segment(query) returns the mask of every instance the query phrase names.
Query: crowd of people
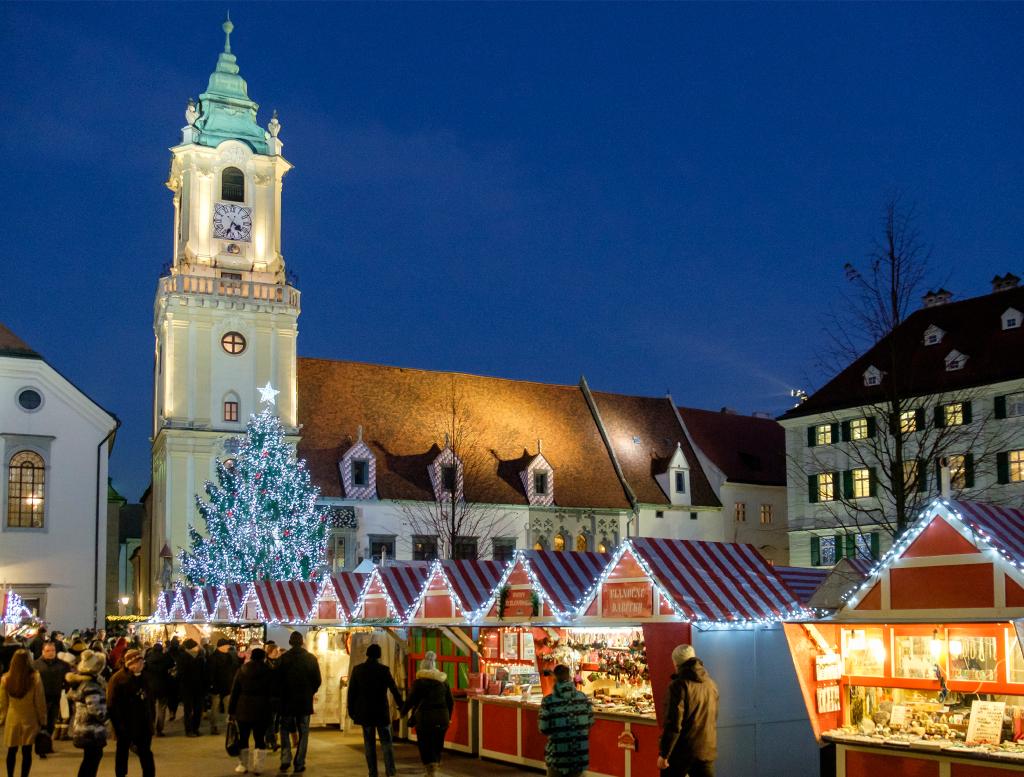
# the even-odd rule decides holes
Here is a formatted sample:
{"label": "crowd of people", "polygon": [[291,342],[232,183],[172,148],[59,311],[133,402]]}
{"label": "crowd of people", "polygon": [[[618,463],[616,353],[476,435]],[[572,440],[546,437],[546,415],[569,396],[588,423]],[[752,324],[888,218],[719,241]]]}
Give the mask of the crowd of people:
{"label": "crowd of people", "polygon": [[[83,752],[77,777],[96,777],[111,733],[115,739],[114,777],[127,777],[130,754],[136,754],[144,777],[156,776],[152,742],[180,712],[186,737],[198,737],[205,713],[211,735],[224,731],[226,752],[238,760],[235,773],[262,774],[269,752],[279,752],[281,772],[304,773],[314,697],[322,682],[318,659],[305,649],[302,633],[291,632],[286,650],[271,642],[240,645],[222,637],[215,646],[187,639],[143,645],[137,638],[107,636],[104,632],[49,633],[42,627],[28,642],[9,636],[0,647],[0,713],[8,777],[13,777],[20,758],[20,777],[29,777],[34,753],[42,758],[53,752],[53,740],[67,738]],[[447,675],[438,669],[435,653],[425,653],[405,699],[389,668],[381,662],[381,646],[369,644],[365,661],[351,668],[347,694],[349,717],[362,728],[368,776],[378,777],[377,744],[380,740],[386,777],[397,775],[392,738],[393,709],[410,718],[426,777],[437,776],[454,702]],[[656,764],[664,777],[710,777],[715,769],[718,690],[690,645],[680,645],[671,654],[677,669],[667,692],[667,711]],[[590,700],[577,689],[569,667],[555,667],[553,692],[544,697],[538,719],[540,731],[548,737],[545,758],[549,777],[579,777],[589,766],[589,732],[594,720]]]}

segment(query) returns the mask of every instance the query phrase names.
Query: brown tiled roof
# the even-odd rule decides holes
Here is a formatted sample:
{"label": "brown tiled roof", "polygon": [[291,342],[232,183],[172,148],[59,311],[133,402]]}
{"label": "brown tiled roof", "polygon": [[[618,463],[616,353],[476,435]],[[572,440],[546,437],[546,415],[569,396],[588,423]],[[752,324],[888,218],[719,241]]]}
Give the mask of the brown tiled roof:
{"label": "brown tiled roof", "polygon": [[667,398],[652,398],[592,392],[610,441],[624,476],[640,503],[669,505],[670,500],[658,484],[654,476],[665,472],[673,454],[679,444],[690,467],[691,500],[694,506],[721,506],[703,470],[678,421],[671,401]]}
{"label": "brown tiled roof", "polygon": [[7,356],[14,356],[30,358],[42,358],[39,354],[30,347],[1,322],[0,325],[0,355]]}
{"label": "brown tiled roof", "polygon": [[[794,418],[882,401],[885,394],[885,381],[893,378],[886,373],[880,386],[866,387],[863,381],[863,373],[871,364],[888,373],[891,337],[901,368],[899,372],[900,390],[905,397],[961,390],[1024,377],[1024,327],[1002,331],[1001,314],[1010,307],[1024,312],[1024,286],[956,302],[920,309],[909,316],[897,330],[874,346],[801,404],[782,415],[783,419]],[[945,358],[954,348],[969,357],[961,370],[949,371],[945,370]],[[923,340],[924,332],[932,324],[946,333],[940,344],[925,346]]]}
{"label": "brown tiled roof", "polygon": [[442,427],[446,404],[453,392],[459,396],[480,454],[482,476],[473,479],[467,472],[466,495],[472,501],[502,504],[527,504],[519,473],[537,452],[538,437],[543,441],[543,455],[554,470],[554,495],[556,506],[626,509],[630,506],[580,388],[444,372],[434,372],[352,362],[299,358],[297,367],[299,421],[302,425],[298,454],[307,460],[313,480],[325,496],[343,496],[337,462],[357,437],[359,425],[363,426],[363,440],[375,453],[377,493],[383,499],[429,500],[433,498],[427,468],[444,444]]}
{"label": "brown tiled roof", "polygon": [[694,442],[726,476],[730,482],[763,485],[786,486],[785,434],[783,427],[774,420],[730,413],[680,407],[679,412]]}

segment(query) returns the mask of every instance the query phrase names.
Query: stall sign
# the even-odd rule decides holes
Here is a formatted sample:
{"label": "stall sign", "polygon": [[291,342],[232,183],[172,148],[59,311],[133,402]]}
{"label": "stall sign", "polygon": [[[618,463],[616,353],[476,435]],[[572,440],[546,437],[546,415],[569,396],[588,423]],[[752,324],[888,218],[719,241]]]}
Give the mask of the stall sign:
{"label": "stall sign", "polygon": [[889,722],[890,727],[901,727],[907,724],[907,707],[904,705],[893,705]]}
{"label": "stall sign", "polygon": [[839,680],[842,675],[842,663],[839,654],[832,654],[816,657],[816,681],[832,681]]}
{"label": "stall sign", "polygon": [[637,582],[605,583],[602,589],[602,616],[608,618],[625,618],[648,617],[653,616],[653,587],[646,581]]}
{"label": "stall sign", "polygon": [[975,700],[972,704],[971,715],[965,741],[966,745],[976,745],[985,744],[998,745],[1001,740],[1001,734],[1006,702],[987,702]]}
{"label": "stall sign", "polygon": [[631,750],[635,751],[637,748],[636,739],[634,735],[628,731],[620,734],[617,741],[618,748],[626,750]]}
{"label": "stall sign", "polygon": [[503,615],[504,618],[530,617],[533,615],[533,589],[528,588],[522,589],[509,589],[507,596],[505,600]]}

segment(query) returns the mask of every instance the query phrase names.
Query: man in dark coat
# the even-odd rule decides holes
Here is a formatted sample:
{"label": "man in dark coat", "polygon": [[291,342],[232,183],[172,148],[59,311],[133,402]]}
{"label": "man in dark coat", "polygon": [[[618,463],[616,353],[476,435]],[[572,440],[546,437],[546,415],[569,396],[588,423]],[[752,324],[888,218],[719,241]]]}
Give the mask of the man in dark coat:
{"label": "man in dark coat", "polygon": [[156,705],[156,737],[162,737],[168,708],[168,699],[171,685],[175,682],[171,675],[171,671],[175,664],[174,659],[164,649],[162,644],[158,642],[146,652],[143,673]]}
{"label": "man in dark coat", "polygon": [[211,727],[211,734],[219,733],[218,723],[220,715],[224,713],[224,707],[230,695],[235,676],[241,665],[241,661],[235,651],[233,642],[226,638],[221,638],[218,642],[216,648],[209,658],[208,663],[210,682],[210,691],[212,696],[209,716]]}
{"label": "man in dark coat", "polygon": [[26,648],[31,652],[33,660],[39,659],[42,653],[43,646],[47,640],[47,630],[44,626],[40,626],[33,638],[27,643]]}
{"label": "man in dark coat", "polygon": [[[290,649],[281,656],[276,670],[278,674],[278,686],[280,691],[281,741],[281,770],[285,771],[292,765],[294,773],[304,772],[309,733],[309,722],[313,709],[313,699],[322,682],[318,660],[304,648],[302,634],[296,631],[291,633],[289,640]],[[292,756],[291,739],[288,732],[296,732],[298,738],[293,761]]]}
{"label": "man in dark coat", "polygon": [[659,745],[658,767],[664,777],[714,777],[714,760],[717,756],[717,722],[719,694],[717,686],[707,673],[691,645],[682,644],[673,649],[672,658],[677,669],[668,688],[665,723]]}
{"label": "man in dark coat", "polygon": [[65,662],[57,658],[57,649],[55,643],[48,642],[43,645],[41,657],[34,662],[34,667],[39,674],[43,687],[47,713],[46,731],[52,736],[56,720],[59,714],[61,694],[65,686],[65,675],[71,671],[71,667]]}
{"label": "man in dark coat", "polygon": [[204,703],[208,688],[208,683],[205,659],[197,642],[189,637],[182,643],[175,660],[179,694],[183,708],[184,728],[187,737],[199,737],[199,729]]}
{"label": "man in dark coat", "polygon": [[370,644],[366,652],[366,661],[353,669],[350,675],[347,700],[349,715],[356,724],[363,726],[364,750],[369,777],[378,777],[377,765],[376,740],[379,735],[382,746],[386,775],[393,777],[396,773],[392,740],[391,715],[386,694],[391,693],[397,705],[402,706],[401,695],[389,668],[380,663],[381,649],[378,644]]}
{"label": "man in dark coat", "polygon": [[143,673],[144,661],[140,650],[130,649],[125,652],[123,659],[123,668],[114,674],[107,686],[107,703],[108,715],[116,734],[115,777],[127,777],[129,752],[134,749],[139,758],[143,777],[155,777],[155,766],[151,747],[155,720],[155,703]]}

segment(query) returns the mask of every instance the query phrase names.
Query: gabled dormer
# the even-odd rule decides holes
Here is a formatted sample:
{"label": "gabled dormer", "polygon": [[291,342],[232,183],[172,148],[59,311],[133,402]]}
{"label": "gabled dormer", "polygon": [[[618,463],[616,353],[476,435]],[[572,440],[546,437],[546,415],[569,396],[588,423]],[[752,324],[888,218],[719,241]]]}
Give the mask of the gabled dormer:
{"label": "gabled dormer", "polygon": [[342,482],[343,491],[346,498],[351,499],[376,499],[376,463],[374,454],[369,447],[363,440],[363,431],[361,425],[358,430],[358,439],[343,455],[338,464]]}
{"label": "gabled dormer", "polygon": [[464,482],[463,463],[451,448],[448,440],[446,439],[445,446],[434,460],[428,467],[428,472],[436,501],[449,500],[454,496],[458,501],[464,498]]}
{"label": "gabled dormer", "polygon": [[1022,314],[1019,310],[1011,307],[1004,311],[1001,317],[1001,326],[1002,330],[1007,330],[1021,328]]}
{"label": "gabled dormer", "polygon": [[874,365],[870,365],[863,373],[863,384],[868,387],[877,386],[881,384],[884,373]]}
{"label": "gabled dormer", "polygon": [[552,506],[554,502],[554,486],[553,469],[543,455],[542,450],[542,442],[538,439],[538,453],[520,474],[528,502],[531,506]]}
{"label": "gabled dormer", "polygon": [[962,369],[966,363],[968,356],[955,349],[950,351],[945,358],[945,367],[946,371],[956,371]]}
{"label": "gabled dormer", "polygon": [[924,331],[923,342],[925,346],[930,346],[940,344],[945,334],[945,331],[933,324],[931,325]]}
{"label": "gabled dormer", "polygon": [[669,460],[665,472],[655,475],[656,480],[661,488],[669,498],[670,504],[675,505],[692,504],[690,476],[690,466],[681,448],[681,444],[677,442],[677,447]]}

